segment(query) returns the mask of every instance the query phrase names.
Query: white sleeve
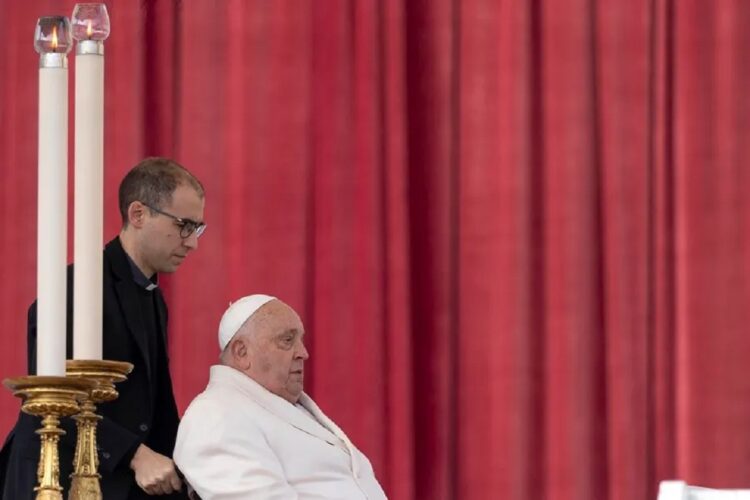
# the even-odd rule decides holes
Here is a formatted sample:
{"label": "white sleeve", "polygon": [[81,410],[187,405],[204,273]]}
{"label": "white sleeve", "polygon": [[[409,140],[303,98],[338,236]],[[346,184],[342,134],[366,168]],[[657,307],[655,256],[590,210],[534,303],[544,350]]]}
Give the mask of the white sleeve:
{"label": "white sleeve", "polygon": [[268,443],[264,434],[254,423],[236,418],[236,413],[222,411],[206,400],[197,399],[190,406],[180,424],[173,458],[177,466],[202,500],[298,500],[298,495],[286,481],[281,464]]}

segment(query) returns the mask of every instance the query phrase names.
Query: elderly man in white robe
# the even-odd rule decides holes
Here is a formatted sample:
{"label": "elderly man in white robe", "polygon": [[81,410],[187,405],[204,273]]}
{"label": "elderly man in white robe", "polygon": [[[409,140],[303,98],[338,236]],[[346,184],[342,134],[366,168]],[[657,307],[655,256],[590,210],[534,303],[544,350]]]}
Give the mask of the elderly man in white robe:
{"label": "elderly man in white robe", "polygon": [[304,329],[300,318],[292,308],[276,298],[265,295],[250,295],[230,305],[220,321],[219,342],[222,352],[220,365],[211,366],[209,385],[189,406],[179,427],[174,455],[175,462],[189,483],[202,500],[272,500],[313,499],[370,500],[386,498],[369,461],[303,391],[304,363],[309,356],[303,341]]}

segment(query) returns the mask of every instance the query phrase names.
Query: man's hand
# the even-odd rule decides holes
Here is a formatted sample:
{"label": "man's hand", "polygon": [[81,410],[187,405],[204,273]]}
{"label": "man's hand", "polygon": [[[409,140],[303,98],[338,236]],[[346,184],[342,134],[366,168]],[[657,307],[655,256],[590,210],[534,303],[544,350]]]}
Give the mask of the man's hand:
{"label": "man's hand", "polygon": [[173,460],[154,451],[141,443],[138,448],[130,464],[131,469],[135,472],[135,477],[137,485],[150,495],[159,495],[168,494],[180,490],[182,486],[182,482],[177,473]]}

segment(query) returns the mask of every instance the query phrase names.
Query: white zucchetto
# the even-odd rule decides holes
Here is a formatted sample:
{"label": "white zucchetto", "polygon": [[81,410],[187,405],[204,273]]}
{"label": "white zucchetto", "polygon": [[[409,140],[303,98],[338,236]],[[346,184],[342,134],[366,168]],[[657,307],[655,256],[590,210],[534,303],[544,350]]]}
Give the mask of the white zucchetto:
{"label": "white zucchetto", "polygon": [[254,294],[242,298],[230,304],[230,305],[223,315],[220,322],[218,336],[220,350],[223,351],[237,332],[242,326],[257,310],[270,301],[276,299],[275,297],[261,294]]}

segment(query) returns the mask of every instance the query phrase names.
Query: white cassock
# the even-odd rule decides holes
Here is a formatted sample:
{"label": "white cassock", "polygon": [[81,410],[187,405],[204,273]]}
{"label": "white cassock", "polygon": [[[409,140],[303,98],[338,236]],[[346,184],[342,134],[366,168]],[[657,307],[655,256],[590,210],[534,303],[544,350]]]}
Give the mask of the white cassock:
{"label": "white cassock", "polygon": [[187,409],[179,427],[174,455],[175,462],[202,500],[280,500],[305,499],[378,500],[386,498],[369,461],[304,392],[297,406],[270,392],[241,372],[230,367],[218,365],[211,367],[209,383],[205,391],[196,397]]}

